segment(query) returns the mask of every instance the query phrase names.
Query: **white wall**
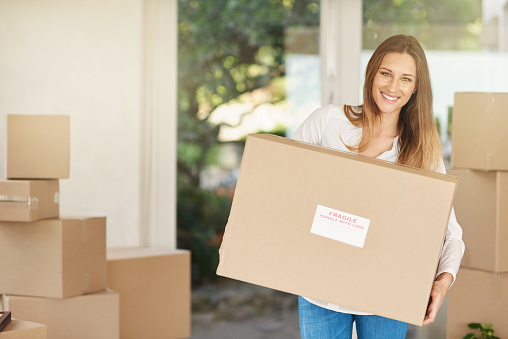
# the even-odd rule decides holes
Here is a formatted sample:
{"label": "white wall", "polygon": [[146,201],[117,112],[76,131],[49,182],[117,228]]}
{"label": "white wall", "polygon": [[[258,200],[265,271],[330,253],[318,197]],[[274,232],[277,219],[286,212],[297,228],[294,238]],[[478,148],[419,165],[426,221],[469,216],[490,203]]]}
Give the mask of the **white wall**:
{"label": "white wall", "polygon": [[[141,130],[145,123],[145,80],[146,35],[158,32],[147,32],[144,25],[146,3],[141,0],[1,0],[0,5],[0,122],[9,114],[65,114],[71,117],[71,157],[70,178],[60,180],[61,192],[61,216],[107,216],[107,243],[109,247],[148,245],[141,237],[154,225],[145,225],[141,215],[141,194],[145,188],[141,169],[146,167],[142,156],[148,148],[142,139],[146,132]],[[165,227],[174,231],[174,220],[165,220]],[[160,1],[170,3],[176,10],[176,0]],[[169,148],[176,146],[171,143],[165,146]],[[165,113],[176,115],[174,110]],[[174,243],[174,239],[169,239],[167,243]],[[170,149],[167,154],[176,153]]]}

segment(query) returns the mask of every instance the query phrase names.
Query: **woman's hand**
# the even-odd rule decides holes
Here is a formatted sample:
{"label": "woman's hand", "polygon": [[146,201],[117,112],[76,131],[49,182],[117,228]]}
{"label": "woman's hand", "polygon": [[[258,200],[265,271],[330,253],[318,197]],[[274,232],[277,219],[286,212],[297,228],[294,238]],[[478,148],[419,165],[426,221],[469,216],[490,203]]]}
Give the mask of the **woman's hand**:
{"label": "woman's hand", "polygon": [[439,275],[434,282],[432,288],[430,298],[430,302],[422,325],[427,325],[433,323],[446,295],[447,291],[451,284],[453,280],[452,274],[446,272]]}

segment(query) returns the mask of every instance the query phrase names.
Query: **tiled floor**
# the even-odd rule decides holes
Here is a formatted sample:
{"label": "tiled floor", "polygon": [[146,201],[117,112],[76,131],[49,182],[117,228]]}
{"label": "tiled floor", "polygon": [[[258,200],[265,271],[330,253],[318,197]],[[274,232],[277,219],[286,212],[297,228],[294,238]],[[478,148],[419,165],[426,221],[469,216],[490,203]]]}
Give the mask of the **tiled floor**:
{"label": "tiled floor", "polygon": [[256,317],[240,321],[214,321],[209,317],[197,315],[193,315],[192,320],[192,339],[295,339],[300,338],[299,331],[297,310],[293,310],[280,316],[277,320],[272,317]]}
{"label": "tiled floor", "polygon": [[[195,311],[192,316],[192,334],[191,339],[295,339],[300,338],[298,320],[298,313],[294,303],[289,303],[290,307],[286,306],[275,312],[273,310],[264,315],[263,314],[255,315],[252,311],[247,313],[239,307],[237,311],[231,307],[232,315],[228,321],[223,317],[217,316],[216,312],[212,309],[207,312],[196,313]],[[445,300],[435,323],[425,327],[421,327],[410,325],[406,339],[446,339],[446,314],[447,304]],[[218,291],[210,291],[214,298],[221,298],[219,294],[231,296],[237,294],[245,293],[245,289],[241,292],[234,289],[226,293],[224,290]],[[242,287],[252,288],[254,293],[258,293],[263,292],[262,288],[245,285]],[[240,314],[243,311],[243,316],[234,317],[234,313]],[[197,295],[193,291],[193,298]],[[248,303],[244,296],[242,299]],[[271,292],[268,289],[264,292]],[[281,301],[287,303],[287,300]],[[225,308],[219,306],[216,308]]]}

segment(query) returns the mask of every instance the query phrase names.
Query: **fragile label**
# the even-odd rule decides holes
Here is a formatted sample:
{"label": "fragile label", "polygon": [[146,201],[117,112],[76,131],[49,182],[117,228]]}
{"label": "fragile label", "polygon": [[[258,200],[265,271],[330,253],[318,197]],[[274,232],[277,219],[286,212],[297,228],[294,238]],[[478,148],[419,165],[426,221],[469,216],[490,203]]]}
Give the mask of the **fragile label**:
{"label": "fragile label", "polygon": [[311,229],[311,233],[325,237],[355,246],[363,248],[370,222],[371,220],[351,214],[333,209],[318,204]]}

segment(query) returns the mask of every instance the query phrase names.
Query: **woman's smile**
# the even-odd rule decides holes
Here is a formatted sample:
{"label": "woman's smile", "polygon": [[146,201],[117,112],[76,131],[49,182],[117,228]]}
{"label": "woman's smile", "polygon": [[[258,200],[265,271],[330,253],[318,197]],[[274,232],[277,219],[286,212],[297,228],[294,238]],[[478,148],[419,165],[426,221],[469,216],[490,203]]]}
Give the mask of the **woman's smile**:
{"label": "woman's smile", "polygon": [[388,94],[381,92],[381,93],[383,97],[384,98],[389,102],[394,102],[398,99],[400,98],[398,97],[389,96]]}

